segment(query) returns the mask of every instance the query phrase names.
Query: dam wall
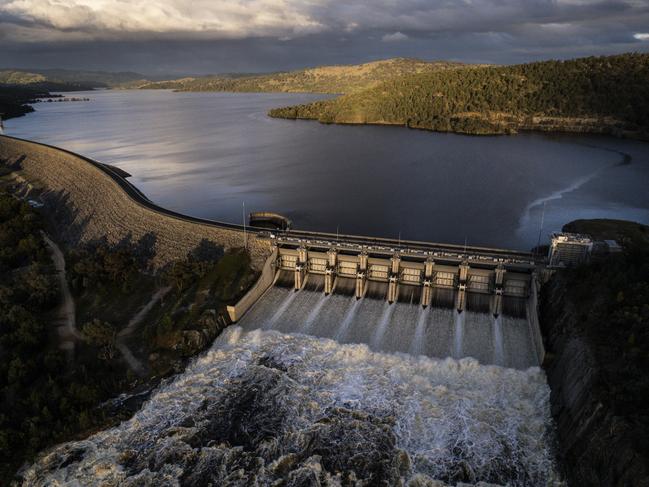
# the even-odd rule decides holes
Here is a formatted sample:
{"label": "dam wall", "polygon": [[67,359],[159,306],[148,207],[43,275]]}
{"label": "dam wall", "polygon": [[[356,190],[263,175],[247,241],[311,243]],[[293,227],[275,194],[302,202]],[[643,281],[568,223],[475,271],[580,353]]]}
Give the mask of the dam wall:
{"label": "dam wall", "polygon": [[274,283],[276,275],[277,247],[273,247],[273,250],[264,264],[259,278],[253,286],[236,304],[227,306],[227,312],[232,322],[237,322],[272,285]]}
{"label": "dam wall", "polygon": [[337,290],[360,299],[367,295],[393,303],[397,301],[428,306],[455,308],[460,312],[467,310],[479,312],[490,312],[496,316],[503,314],[525,317],[527,310],[527,302],[532,292],[532,286],[536,263],[532,260],[515,255],[505,256],[473,253],[441,251],[433,247],[428,249],[379,245],[360,245],[354,242],[297,239],[290,236],[276,236],[273,240],[278,250],[277,268],[286,275],[282,280],[292,281],[295,290],[301,290],[307,281],[307,276],[316,275],[322,276],[324,294],[330,294]]}
{"label": "dam wall", "polygon": [[[235,225],[229,226],[177,214],[156,206],[120,175],[112,171],[110,167],[76,154],[54,147],[0,135],[0,164],[17,171],[19,176],[33,185],[42,187],[41,198],[45,204],[46,210],[53,213],[60,226],[58,238],[72,244],[104,239],[110,244],[115,244],[127,240],[144,245],[153,251],[152,266],[159,268],[172,261],[186,258],[187,254],[206,241],[228,249],[244,246],[244,232]],[[271,251],[268,241],[253,234],[246,240],[254,269],[261,269]]]}
{"label": "dam wall", "polygon": [[299,239],[284,235],[275,235],[272,239],[275,250],[275,283],[251,306],[242,302],[242,310],[233,317],[245,330],[264,329],[333,339],[340,343],[366,344],[373,351],[458,359],[472,357],[482,364],[493,364],[518,369],[541,365],[545,354],[537,314],[537,267],[534,261],[515,255],[508,256],[445,251],[376,245],[360,245],[345,240]]}

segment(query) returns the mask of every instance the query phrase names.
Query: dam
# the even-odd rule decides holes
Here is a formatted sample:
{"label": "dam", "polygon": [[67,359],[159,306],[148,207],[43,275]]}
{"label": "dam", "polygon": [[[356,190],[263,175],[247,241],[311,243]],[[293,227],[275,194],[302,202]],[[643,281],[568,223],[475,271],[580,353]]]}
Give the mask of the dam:
{"label": "dam", "polygon": [[105,484],[197,485],[209,480],[216,485],[276,485],[279,479],[322,478],[322,485],[340,485],[341,471],[370,485],[420,485],[433,479],[452,485],[462,482],[538,487],[557,484],[549,401],[550,391],[540,364],[544,353],[536,315],[537,284],[545,278],[544,266],[529,253],[495,249],[289,230],[276,232],[182,215],[156,205],[109,166],[54,147],[0,137],[0,161],[16,172],[16,185],[23,196],[43,186],[44,211],[65,205],[75,211],[63,214],[62,226],[72,246],[107,235],[109,242],[150,237],[156,268],[183,257],[205,239],[224,248],[247,246],[253,268],[261,272],[256,284],[227,312],[233,322],[208,349],[168,382],[163,383],[131,418],[82,440],[60,444],[45,452],[21,472],[22,485]]}
{"label": "dam", "polygon": [[397,242],[387,239],[372,239],[360,237],[327,238],[320,235],[286,233],[282,235],[270,235],[273,250],[266,269],[268,288],[262,292],[258,288],[259,302],[248,303],[249,311],[230,306],[231,318],[247,330],[258,329],[304,334],[333,339],[341,343],[365,343],[374,351],[459,359],[471,356],[483,363],[521,369],[541,364],[544,352],[536,314],[536,297],[537,281],[544,271],[531,254],[501,250],[415,242]]}
{"label": "dam", "polygon": [[[30,179],[38,180],[49,188],[44,200],[53,206],[60,203],[56,196],[63,194],[75,217],[69,224],[66,238],[74,237],[71,243],[96,239],[108,234],[110,241],[155,235],[154,265],[159,266],[181,257],[205,239],[227,248],[247,245],[254,268],[262,270],[258,283],[237,303],[227,308],[230,319],[245,329],[271,329],[335,339],[340,342],[366,344],[376,351],[399,352],[442,358],[472,357],[484,364],[493,364],[522,369],[543,363],[544,352],[536,310],[537,287],[546,275],[544,264],[529,253],[500,249],[324,233],[289,229],[277,232],[181,215],[154,204],[110,166],[54,147],[3,136],[0,157]],[[92,204],[99,197],[107,204]]]}

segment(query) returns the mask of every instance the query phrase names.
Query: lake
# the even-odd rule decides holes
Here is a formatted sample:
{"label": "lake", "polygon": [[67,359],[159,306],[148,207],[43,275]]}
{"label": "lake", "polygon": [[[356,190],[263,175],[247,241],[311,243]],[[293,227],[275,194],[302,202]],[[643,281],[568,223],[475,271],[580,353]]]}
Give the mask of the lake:
{"label": "lake", "polygon": [[6,134],[56,145],[119,167],[133,175],[130,180],[157,204],[186,214],[229,222],[242,222],[243,211],[276,211],[293,219],[294,228],[407,239],[502,247],[527,250],[567,222],[579,218],[621,218],[649,224],[649,143],[598,136],[529,134],[483,137],[434,133],[397,127],[323,125],[316,122],[270,119],[266,114],[270,108],[308,102],[328,95],[292,94],[175,93],[170,91],[87,91],[65,95],[90,97],[90,102],[40,103],[33,114],[6,122]]}

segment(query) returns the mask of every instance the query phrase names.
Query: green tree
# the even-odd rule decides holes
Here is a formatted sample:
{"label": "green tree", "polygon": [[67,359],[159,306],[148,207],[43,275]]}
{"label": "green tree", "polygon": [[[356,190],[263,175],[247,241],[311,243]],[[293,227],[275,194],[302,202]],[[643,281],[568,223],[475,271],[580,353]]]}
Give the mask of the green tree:
{"label": "green tree", "polygon": [[88,342],[100,348],[98,355],[99,358],[103,360],[110,360],[114,358],[116,349],[117,329],[111,324],[97,319],[95,319],[83,325],[82,330],[84,336]]}

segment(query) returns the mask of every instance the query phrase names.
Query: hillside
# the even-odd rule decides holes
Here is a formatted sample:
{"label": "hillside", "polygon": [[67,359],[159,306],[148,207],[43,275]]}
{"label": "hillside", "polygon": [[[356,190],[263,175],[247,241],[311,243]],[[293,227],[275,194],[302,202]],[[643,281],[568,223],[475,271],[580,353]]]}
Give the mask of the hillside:
{"label": "hillside", "polygon": [[552,392],[551,400],[558,438],[558,453],[566,469],[566,483],[576,486],[649,485],[649,409],[646,398],[649,394],[649,366],[649,226],[631,222],[615,220],[578,220],[564,226],[563,230],[584,232],[601,239],[615,239],[623,245],[623,252],[600,259],[593,259],[589,264],[557,272],[543,288],[541,295],[541,321],[547,352],[544,366]]}
{"label": "hillside", "polygon": [[219,91],[242,92],[301,92],[324,93],[353,93],[377,86],[387,79],[415,74],[423,74],[463,67],[462,63],[444,62],[428,62],[412,59],[397,58],[356,65],[347,65],[325,66],[289,72],[249,75],[219,75],[195,78],[189,78],[145,84],[142,89],[173,89],[181,91]]}
{"label": "hillside", "polygon": [[40,83],[46,81],[46,79],[43,75],[35,73],[25,71],[11,70],[0,70],[0,84],[20,85],[24,85],[34,83]]}
{"label": "hillside", "polygon": [[472,134],[503,134],[526,130],[605,133],[649,139],[649,54],[624,54],[610,57],[593,57],[564,61],[549,61],[510,66],[483,66],[472,69],[446,69],[407,75],[390,79],[371,88],[330,100],[271,110],[270,116],[282,118],[314,119],[324,123],[378,124],[403,125],[414,128]]}
{"label": "hillside", "polygon": [[30,103],[32,103],[38,98],[49,95],[48,90],[41,90],[28,85],[4,85],[0,84],[0,117],[4,120],[11,118],[18,117],[34,111]]}
{"label": "hillside", "polygon": [[0,71],[0,116],[5,119],[21,116],[34,111],[32,105],[38,98],[52,97],[51,92],[63,92],[92,90],[96,88],[123,88],[136,87],[144,82],[142,75],[128,72],[118,73],[53,69],[35,70],[6,69]]}
{"label": "hillside", "polygon": [[137,87],[146,82],[145,76],[138,73],[128,72],[114,72],[56,69],[5,69],[0,71],[0,84],[37,86],[41,87],[49,87],[53,90],[65,91],[76,90],[84,90],[96,88],[114,88]]}

